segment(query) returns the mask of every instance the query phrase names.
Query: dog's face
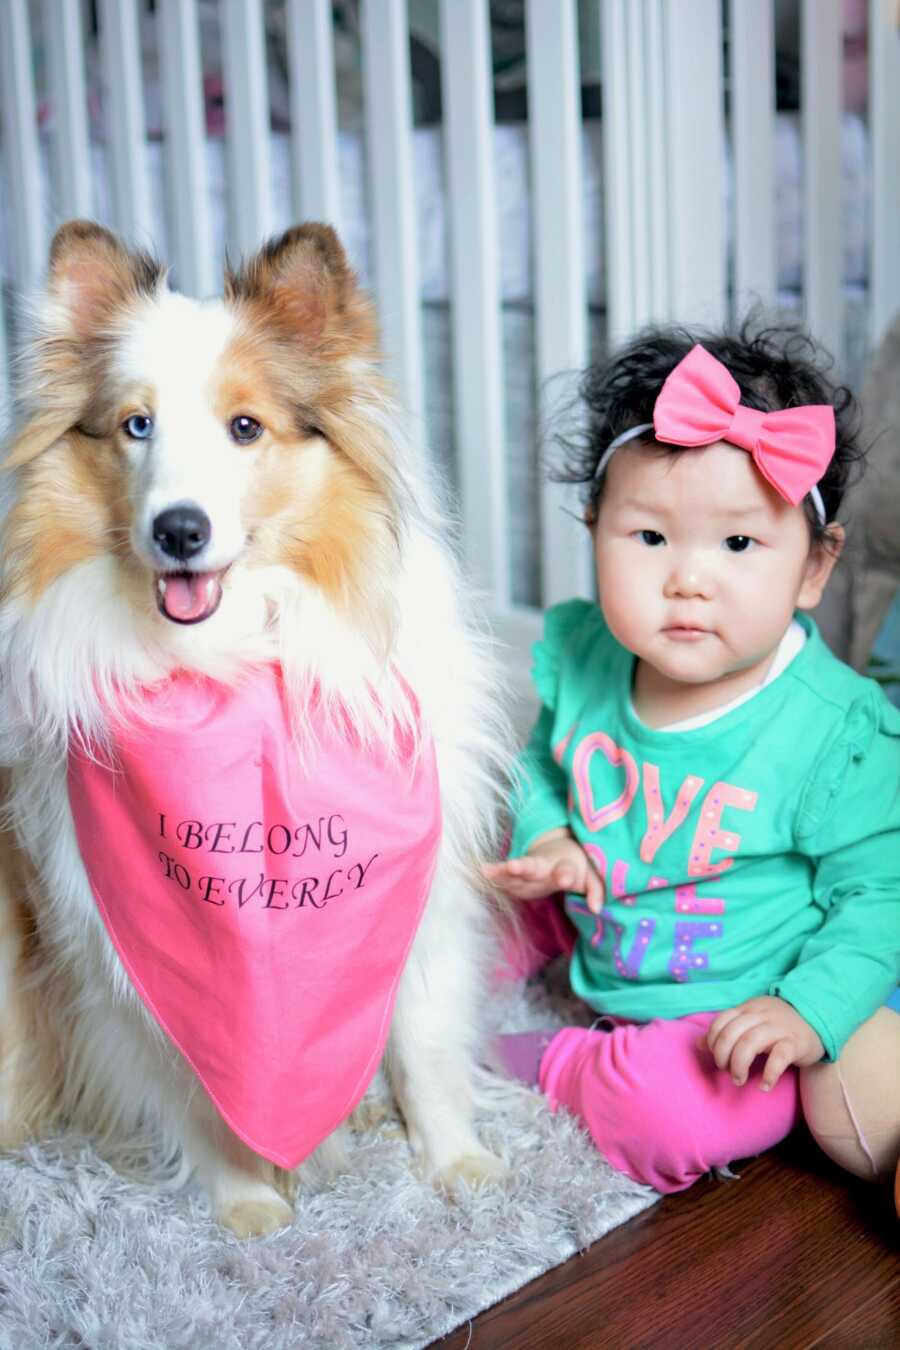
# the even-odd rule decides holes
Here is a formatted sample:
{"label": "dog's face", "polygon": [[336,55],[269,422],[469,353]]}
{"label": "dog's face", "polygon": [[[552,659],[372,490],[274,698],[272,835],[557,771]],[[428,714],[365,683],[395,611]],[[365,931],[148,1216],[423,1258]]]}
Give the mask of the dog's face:
{"label": "dog's face", "polygon": [[277,566],[317,589],[332,606],[365,610],[395,548],[401,476],[386,422],[372,319],[333,231],[317,224],[295,228],[226,277],[224,300],[200,303],[168,291],[160,266],[129,251],[101,226],[75,221],[59,230],[53,242],[47,293],[27,360],[24,399],[27,414],[7,461],[22,477],[5,536],[6,586],[34,605],[63,574],[97,559],[113,559],[119,584],[147,621],[161,626],[206,624],[228,602],[236,578]]}

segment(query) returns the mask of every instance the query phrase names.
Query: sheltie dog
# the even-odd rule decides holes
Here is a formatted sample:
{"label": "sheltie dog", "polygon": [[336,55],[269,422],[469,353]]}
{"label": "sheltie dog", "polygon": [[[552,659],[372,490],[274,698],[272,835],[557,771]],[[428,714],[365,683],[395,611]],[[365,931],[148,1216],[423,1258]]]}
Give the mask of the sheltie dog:
{"label": "sheltie dog", "polygon": [[[106,735],[109,709],[184,672],[228,691],[260,665],[281,670],[293,727],[287,749],[302,758],[304,720],[313,695],[360,744],[391,752],[391,738],[412,699],[434,746],[444,827],[427,900],[398,984],[384,1063],[420,1167],[443,1184],[499,1174],[502,1165],[475,1137],[473,1111],[481,1004],[492,928],[476,860],[491,855],[504,737],[488,643],[473,630],[445,528],[379,367],[374,320],[333,230],[318,223],[293,228],[226,275],[223,300],[198,302],[168,290],[164,268],[93,222],[64,224],[52,241],[47,286],[35,305],[32,336],[22,352],[20,396],[5,463],[0,606],[0,685],[5,812],[0,859],[0,1143],[13,1147],[57,1120],[72,1121],[107,1139],[150,1123],[205,1188],[214,1218],[242,1236],[269,1232],[291,1220],[279,1171],[228,1127],[190,1067],[140,999],[99,912],[76,829],[67,777],[76,747],[93,762]],[[187,743],[176,772],[190,779],[195,754]],[[304,1112],[305,1083],[294,1084],[297,1113]]]}

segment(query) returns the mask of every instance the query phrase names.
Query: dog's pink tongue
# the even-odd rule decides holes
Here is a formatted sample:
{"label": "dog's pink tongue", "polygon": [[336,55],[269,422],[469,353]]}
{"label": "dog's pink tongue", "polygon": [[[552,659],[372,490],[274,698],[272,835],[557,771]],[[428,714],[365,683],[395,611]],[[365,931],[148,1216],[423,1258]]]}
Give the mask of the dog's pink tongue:
{"label": "dog's pink tongue", "polygon": [[181,622],[194,622],[206,617],[217,607],[221,592],[218,576],[215,572],[170,574],[166,578],[163,606],[165,613],[171,618]]}

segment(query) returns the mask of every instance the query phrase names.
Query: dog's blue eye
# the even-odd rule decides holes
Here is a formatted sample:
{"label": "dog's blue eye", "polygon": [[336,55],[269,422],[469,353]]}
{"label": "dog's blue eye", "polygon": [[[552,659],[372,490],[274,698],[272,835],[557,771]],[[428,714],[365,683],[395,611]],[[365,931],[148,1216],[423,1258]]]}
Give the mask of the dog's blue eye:
{"label": "dog's blue eye", "polygon": [[140,414],[133,414],[124,422],[123,427],[127,435],[133,439],[144,440],[152,436],[154,424],[151,417]]}
{"label": "dog's blue eye", "polygon": [[261,436],[263,429],[262,425],[255,419],[247,415],[240,415],[233,418],[229,425],[229,431],[233,441],[243,445],[250,444]]}

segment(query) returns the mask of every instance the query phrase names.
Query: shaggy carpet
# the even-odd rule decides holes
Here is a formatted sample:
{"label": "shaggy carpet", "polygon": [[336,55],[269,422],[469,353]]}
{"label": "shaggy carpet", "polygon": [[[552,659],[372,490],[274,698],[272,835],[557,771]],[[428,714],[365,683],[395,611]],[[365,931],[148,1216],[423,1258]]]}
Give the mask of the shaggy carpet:
{"label": "shaggy carpet", "polygon": [[[412,1172],[408,1146],[395,1118],[347,1135],[347,1169],[299,1189],[292,1228],[256,1242],[240,1242],[210,1222],[198,1193],[167,1191],[122,1177],[83,1140],[65,1136],[0,1162],[0,1345],[5,1350],[88,1347],[92,1350],[257,1350],[355,1350],[359,1347],[421,1347],[458,1326],[653,1203],[657,1195],[608,1168],[573,1121],[563,1113],[553,1116],[534,1093],[505,1088],[480,1131],[486,1143],[509,1161],[509,1177],[502,1185],[461,1191],[449,1201]],[[496,1020],[509,1030],[555,1023],[568,1014],[559,997],[540,985],[504,991]]]}

